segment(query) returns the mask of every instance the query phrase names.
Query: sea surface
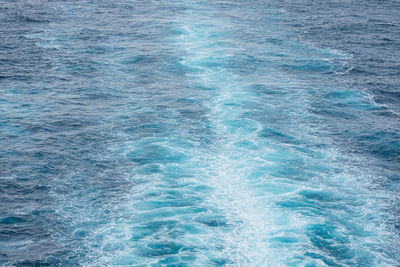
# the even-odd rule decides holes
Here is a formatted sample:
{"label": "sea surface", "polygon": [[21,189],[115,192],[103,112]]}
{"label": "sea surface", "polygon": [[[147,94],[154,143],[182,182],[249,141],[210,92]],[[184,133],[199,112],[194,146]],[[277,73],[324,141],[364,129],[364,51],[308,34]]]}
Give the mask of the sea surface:
{"label": "sea surface", "polygon": [[396,0],[216,0],[210,1],[156,0],[0,0],[0,266],[345,266],[400,266],[400,2]]}

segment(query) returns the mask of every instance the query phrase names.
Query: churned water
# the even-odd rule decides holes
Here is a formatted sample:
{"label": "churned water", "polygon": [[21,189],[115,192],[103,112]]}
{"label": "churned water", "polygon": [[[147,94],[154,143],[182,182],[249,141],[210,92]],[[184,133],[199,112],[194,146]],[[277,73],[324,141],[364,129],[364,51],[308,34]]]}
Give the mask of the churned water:
{"label": "churned water", "polygon": [[170,0],[150,1],[118,0],[114,1],[0,0],[0,264],[6,266],[400,266],[400,197],[400,2],[392,0],[285,1],[188,1]]}

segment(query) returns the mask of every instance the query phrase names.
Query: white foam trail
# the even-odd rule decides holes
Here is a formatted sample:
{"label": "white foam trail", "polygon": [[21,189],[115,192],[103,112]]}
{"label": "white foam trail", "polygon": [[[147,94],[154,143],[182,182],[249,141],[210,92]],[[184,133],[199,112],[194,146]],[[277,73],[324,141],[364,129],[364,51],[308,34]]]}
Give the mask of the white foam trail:
{"label": "white foam trail", "polygon": [[[262,157],[274,151],[257,140],[262,127],[260,123],[254,120],[244,117],[245,110],[243,108],[249,101],[259,102],[256,98],[243,90],[247,84],[238,76],[217,65],[235,54],[235,47],[218,47],[218,39],[212,38],[222,33],[215,32],[211,24],[205,31],[197,29],[195,25],[203,20],[192,16],[187,21],[181,22],[184,26],[185,35],[181,36],[179,45],[185,48],[187,54],[182,63],[190,68],[201,69],[203,72],[192,77],[193,82],[209,88],[215,88],[215,93],[211,102],[206,105],[210,112],[209,118],[216,136],[220,137],[220,141],[215,144],[214,151],[207,156],[206,163],[208,185],[214,189],[214,193],[209,197],[209,203],[217,203],[232,226],[232,231],[225,233],[223,238],[226,246],[221,256],[226,254],[232,265],[241,266],[262,266],[268,264],[278,265],[288,256],[282,253],[282,248],[277,249],[271,248],[270,238],[284,236],[288,239],[296,240],[297,246],[303,242],[297,239],[304,233],[300,232],[308,222],[301,221],[297,215],[286,214],[274,207],[274,194],[280,191],[290,194],[296,188],[274,182],[272,177],[262,176],[252,180],[248,178],[254,170],[254,166],[273,166],[273,162],[268,161]],[[277,225],[277,220],[284,224],[290,221],[296,221],[297,227],[292,229],[292,236],[282,232],[282,227]],[[270,188],[270,192],[257,192],[257,188],[264,185]],[[240,142],[254,148],[250,149],[240,147]],[[211,67],[203,67],[209,63]]]}

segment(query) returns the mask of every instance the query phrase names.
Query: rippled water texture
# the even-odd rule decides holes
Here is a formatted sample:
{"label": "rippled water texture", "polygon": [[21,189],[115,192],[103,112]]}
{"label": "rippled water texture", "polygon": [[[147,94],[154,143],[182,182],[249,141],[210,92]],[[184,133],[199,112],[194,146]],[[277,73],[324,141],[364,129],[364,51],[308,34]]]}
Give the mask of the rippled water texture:
{"label": "rippled water texture", "polygon": [[0,0],[0,265],[11,266],[399,266],[400,164],[400,3],[396,1],[285,1],[166,1],[88,1]]}

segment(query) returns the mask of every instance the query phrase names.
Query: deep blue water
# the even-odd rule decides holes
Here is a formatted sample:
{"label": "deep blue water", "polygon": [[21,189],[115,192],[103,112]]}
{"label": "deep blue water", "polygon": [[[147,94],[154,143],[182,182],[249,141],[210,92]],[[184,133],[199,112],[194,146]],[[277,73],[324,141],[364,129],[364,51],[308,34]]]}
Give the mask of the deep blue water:
{"label": "deep blue water", "polygon": [[400,266],[400,27],[400,1],[372,1],[238,0],[199,1],[162,0],[158,1],[126,1],[0,0],[0,265],[9,266]]}

